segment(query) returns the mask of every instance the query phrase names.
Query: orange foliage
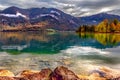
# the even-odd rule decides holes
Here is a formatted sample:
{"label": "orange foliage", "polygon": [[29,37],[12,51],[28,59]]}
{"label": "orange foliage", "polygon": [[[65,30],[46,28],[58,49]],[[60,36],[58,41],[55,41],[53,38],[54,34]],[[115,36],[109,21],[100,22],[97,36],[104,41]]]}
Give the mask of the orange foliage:
{"label": "orange foliage", "polygon": [[100,23],[97,25],[92,26],[86,25],[80,26],[78,30],[76,31],[79,32],[101,32],[105,33],[110,32],[120,32],[120,22],[116,19],[112,20],[114,21],[108,21],[110,20],[106,19],[104,20]]}

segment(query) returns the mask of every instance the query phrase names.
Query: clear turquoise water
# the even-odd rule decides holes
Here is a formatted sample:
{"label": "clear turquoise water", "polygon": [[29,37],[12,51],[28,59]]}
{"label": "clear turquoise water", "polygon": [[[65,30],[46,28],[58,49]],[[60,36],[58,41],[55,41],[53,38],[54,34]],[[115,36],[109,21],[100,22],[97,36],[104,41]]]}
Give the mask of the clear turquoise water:
{"label": "clear turquoise water", "polygon": [[98,33],[94,34],[89,33],[83,34],[85,33],[77,34],[73,32],[69,32],[49,33],[41,33],[35,32],[37,33],[29,32],[18,32],[16,33],[0,33],[0,68],[3,69],[8,69],[16,73],[16,74],[20,71],[26,69],[28,69],[39,70],[43,68],[49,68],[54,69],[56,66],[63,65],[68,67],[77,73],[81,73],[83,74],[89,71],[90,70],[98,68],[100,66],[104,66],[114,68],[120,70],[120,45],[120,34],[102,34]]}

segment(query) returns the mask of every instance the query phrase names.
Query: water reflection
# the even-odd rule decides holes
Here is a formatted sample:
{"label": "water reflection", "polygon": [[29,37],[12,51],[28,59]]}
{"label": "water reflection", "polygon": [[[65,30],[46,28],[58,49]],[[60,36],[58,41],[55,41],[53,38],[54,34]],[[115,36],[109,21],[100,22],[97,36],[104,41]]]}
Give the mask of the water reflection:
{"label": "water reflection", "polygon": [[0,51],[3,52],[3,51],[14,54],[26,53],[30,53],[49,54],[53,54],[58,53],[62,50],[64,50],[70,47],[70,46],[74,46],[91,47],[100,49],[111,48],[118,46],[119,46],[120,40],[120,34],[114,34],[106,33],[108,34],[98,33],[100,34],[96,33],[95,34],[91,33],[79,33],[79,37],[76,33],[66,32],[62,32],[53,34],[49,34],[45,32],[46,33],[35,32],[37,33],[29,32],[11,32],[7,33],[3,32],[3,34],[1,31],[0,36]]}
{"label": "water reflection", "polygon": [[45,54],[43,53],[52,54],[57,53],[61,50],[65,49],[70,46],[74,45],[76,42],[75,38],[76,39],[79,39],[77,35],[74,33],[58,33],[54,34],[44,33],[37,32],[35,33],[31,32],[27,33],[29,32],[23,32],[21,33],[0,33],[0,51],[3,51],[15,54],[26,53],[37,53],[41,54],[39,53]]}
{"label": "water reflection", "polygon": [[104,46],[100,48],[107,48],[111,47],[118,46],[120,42],[120,34],[112,33],[79,33],[79,37],[81,38],[88,39],[93,39],[97,41],[99,42],[97,43],[101,43],[100,44]]}

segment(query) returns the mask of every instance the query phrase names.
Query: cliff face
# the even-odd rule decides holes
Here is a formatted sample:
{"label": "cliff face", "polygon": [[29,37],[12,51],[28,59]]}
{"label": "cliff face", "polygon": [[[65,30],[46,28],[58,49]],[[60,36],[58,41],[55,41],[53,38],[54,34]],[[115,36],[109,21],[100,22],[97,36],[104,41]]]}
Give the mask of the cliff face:
{"label": "cliff face", "polygon": [[61,66],[57,67],[53,72],[51,69],[47,68],[48,69],[43,69],[40,71],[25,70],[20,73],[18,73],[20,74],[16,76],[11,72],[7,70],[0,70],[0,80],[120,80],[120,72],[115,70],[103,67],[98,70],[94,70],[88,75],[77,75],[72,71],[65,67]]}

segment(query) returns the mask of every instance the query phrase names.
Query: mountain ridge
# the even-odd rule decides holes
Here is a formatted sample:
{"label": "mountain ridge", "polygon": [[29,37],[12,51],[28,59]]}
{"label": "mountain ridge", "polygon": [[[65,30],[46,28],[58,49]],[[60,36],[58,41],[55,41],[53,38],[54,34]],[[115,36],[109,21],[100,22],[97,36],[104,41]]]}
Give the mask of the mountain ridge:
{"label": "mountain ridge", "polygon": [[[25,21],[35,24],[33,23],[37,23],[43,21],[47,21],[52,24],[49,25],[51,26],[56,26],[53,28],[59,29],[57,30],[70,30],[68,29],[72,30],[72,29],[74,30],[78,25],[79,27],[79,22],[78,22],[79,20],[77,18],[63,12],[57,9],[53,8],[44,8],[46,7],[40,8],[35,8],[23,9],[15,7],[10,7],[6,9],[2,11],[1,11],[0,15],[1,19],[0,21],[2,22],[2,19],[6,19],[4,20],[8,22],[6,23],[12,23],[17,24],[15,23],[20,22],[22,23],[27,22]],[[50,25],[53,24],[55,25]],[[65,25],[65,29],[64,28]]]}
{"label": "mountain ridge", "polygon": [[[62,30],[64,31],[69,30],[67,31],[71,30],[75,30],[81,25],[87,24],[88,25],[97,24],[107,18],[107,19],[111,19],[118,18],[116,19],[120,20],[120,16],[112,14],[105,13],[101,13],[89,16],[81,17],[75,17],[69,14],[65,13],[62,11],[55,8],[48,8],[44,7],[40,8],[32,8],[24,9],[13,6],[9,7],[1,11],[0,12],[0,23],[1,25],[14,26],[16,27],[16,24],[18,27],[18,24],[23,26],[20,27],[26,26],[37,25],[39,26],[40,23],[46,22],[47,25],[40,26],[41,28],[48,29]],[[26,25],[27,24],[29,25]]]}
{"label": "mountain ridge", "polygon": [[120,16],[118,15],[107,13],[103,12],[105,13],[101,13],[88,16],[80,17],[79,17],[83,22],[83,24],[85,20],[86,22],[86,24],[90,25],[94,24],[98,24],[104,20],[105,19],[111,20],[116,19],[120,20]]}

